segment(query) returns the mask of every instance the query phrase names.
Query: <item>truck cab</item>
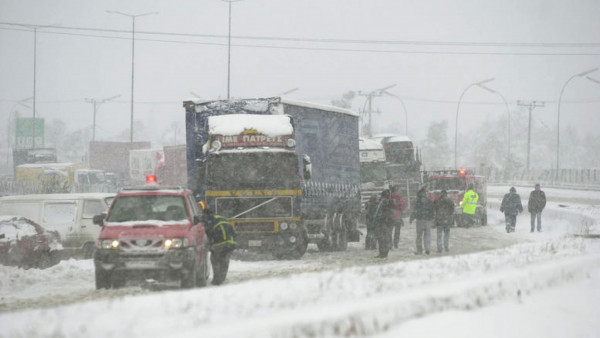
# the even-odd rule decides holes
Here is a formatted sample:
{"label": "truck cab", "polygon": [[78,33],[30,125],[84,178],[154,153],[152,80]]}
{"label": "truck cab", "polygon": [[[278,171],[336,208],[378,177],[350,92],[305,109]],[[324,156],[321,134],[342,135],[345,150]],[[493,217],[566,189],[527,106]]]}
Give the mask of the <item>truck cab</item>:
{"label": "truck cab", "polygon": [[94,222],[102,227],[97,241],[94,257],[96,289],[124,286],[129,283],[151,280],[163,283],[175,283],[184,288],[206,285],[209,272],[207,256],[208,251],[206,235],[199,208],[191,191],[181,187],[165,187],[152,183],[143,186],[121,189],[114,199],[108,213],[95,216]]}
{"label": "truck cab", "polygon": [[438,198],[442,190],[446,190],[448,195],[454,202],[456,207],[455,214],[455,222],[457,226],[464,226],[461,203],[469,185],[472,184],[475,191],[479,196],[475,217],[477,225],[487,225],[487,181],[486,177],[475,174],[474,170],[468,169],[444,169],[442,170],[435,170],[424,172],[424,178],[426,182],[426,189],[428,193],[428,198],[434,200]]}
{"label": "truck cab", "polygon": [[379,196],[383,190],[389,187],[389,183],[387,175],[386,164],[386,157],[383,145],[379,142],[371,139],[359,138],[360,166],[360,173],[361,183],[360,187],[361,193],[361,218],[364,222],[365,206],[366,202],[373,196]]}

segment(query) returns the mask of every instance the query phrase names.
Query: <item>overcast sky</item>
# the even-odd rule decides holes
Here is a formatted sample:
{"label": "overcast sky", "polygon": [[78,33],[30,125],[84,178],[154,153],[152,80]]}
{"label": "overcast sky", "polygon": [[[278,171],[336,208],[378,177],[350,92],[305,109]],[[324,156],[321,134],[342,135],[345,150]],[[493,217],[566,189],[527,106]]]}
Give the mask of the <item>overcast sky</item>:
{"label": "overcast sky", "polygon": [[[408,111],[409,136],[423,138],[430,121],[448,120],[452,136],[457,105],[463,91],[473,83],[490,78],[496,78],[485,85],[506,97],[513,114],[526,111],[516,101],[545,101],[545,107],[534,110],[534,122],[556,127],[557,105],[561,90],[571,76],[600,66],[600,1],[516,0],[489,1],[377,0],[245,0],[232,3],[231,93],[233,97],[274,96],[298,87],[288,96],[295,99],[328,104],[349,90],[367,92],[394,84],[389,92],[402,98]],[[225,98],[227,94],[227,59],[228,3],[220,0],[162,1],[0,0],[0,118],[4,124],[16,101],[33,96],[33,55],[34,37],[32,29],[11,24],[60,26],[37,29],[36,116],[51,120],[58,117],[69,121],[70,131],[92,125],[92,106],[85,98],[100,99],[122,95],[99,108],[96,139],[112,140],[129,125],[131,88],[131,18],[105,12],[109,10],[130,14],[159,13],[136,18],[135,67],[135,115],[157,134],[174,120],[183,123],[184,111],[180,103],[194,93],[208,99]],[[576,124],[586,131],[598,130],[600,110],[600,85],[581,76],[569,82],[562,95],[561,126]],[[477,87],[469,87],[461,101],[459,131],[477,127],[483,119],[507,114],[501,97]],[[404,134],[404,111],[399,99],[384,96],[375,98],[373,107],[380,110],[375,128],[394,124]],[[362,109],[366,97],[361,96],[354,100],[354,109]],[[20,107],[22,116],[32,116],[31,109]],[[589,75],[600,81],[600,70]],[[152,139],[136,133],[135,140]]]}

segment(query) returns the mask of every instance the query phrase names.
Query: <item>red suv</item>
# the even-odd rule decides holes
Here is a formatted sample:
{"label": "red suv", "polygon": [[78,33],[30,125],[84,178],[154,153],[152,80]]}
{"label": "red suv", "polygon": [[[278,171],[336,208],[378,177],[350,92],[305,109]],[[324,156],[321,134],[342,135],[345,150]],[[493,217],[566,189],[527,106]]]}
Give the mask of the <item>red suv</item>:
{"label": "red suv", "polygon": [[151,280],[158,282],[176,282],[183,288],[191,288],[197,286],[205,286],[209,275],[207,239],[199,210],[194,197],[190,190],[179,187],[163,187],[155,185],[123,189],[116,195],[107,215],[102,214],[94,216],[94,223],[102,226],[96,245],[97,249],[94,255],[96,289],[124,286],[128,282]]}

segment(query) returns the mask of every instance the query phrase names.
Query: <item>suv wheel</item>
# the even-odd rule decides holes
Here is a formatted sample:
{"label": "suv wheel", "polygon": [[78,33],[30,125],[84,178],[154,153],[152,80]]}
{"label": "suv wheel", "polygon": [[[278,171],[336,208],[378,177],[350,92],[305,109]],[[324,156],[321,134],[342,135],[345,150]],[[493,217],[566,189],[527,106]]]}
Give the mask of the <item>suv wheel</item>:
{"label": "suv wheel", "polygon": [[102,289],[110,289],[111,287],[111,277],[110,273],[104,272],[97,269],[95,271],[95,280],[96,288],[97,290]]}

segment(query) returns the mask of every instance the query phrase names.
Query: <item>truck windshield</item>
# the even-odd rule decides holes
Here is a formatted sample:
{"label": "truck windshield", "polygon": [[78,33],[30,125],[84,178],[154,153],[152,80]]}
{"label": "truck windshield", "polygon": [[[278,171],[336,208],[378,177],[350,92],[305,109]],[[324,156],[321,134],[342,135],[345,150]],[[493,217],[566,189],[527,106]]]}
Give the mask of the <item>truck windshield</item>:
{"label": "truck windshield", "polygon": [[382,183],[387,180],[387,177],[384,163],[380,162],[381,163],[361,163],[360,165],[361,183],[372,182],[380,182]]}
{"label": "truck windshield", "polygon": [[187,219],[187,214],[185,207],[185,201],[183,196],[161,195],[138,195],[134,196],[121,196],[116,198],[108,216],[107,222],[118,222],[141,221],[155,220],[166,221],[175,221]]}
{"label": "truck windshield", "polygon": [[430,179],[427,185],[427,190],[431,191],[436,190],[457,190],[462,191],[466,189],[466,183],[464,179],[458,178],[437,178],[433,179]]}
{"label": "truck windshield", "polygon": [[298,173],[298,160],[295,153],[271,152],[237,152],[226,154],[211,154],[208,159],[207,176],[207,182],[209,186],[216,190],[227,189],[288,189],[298,187],[300,180]]}

